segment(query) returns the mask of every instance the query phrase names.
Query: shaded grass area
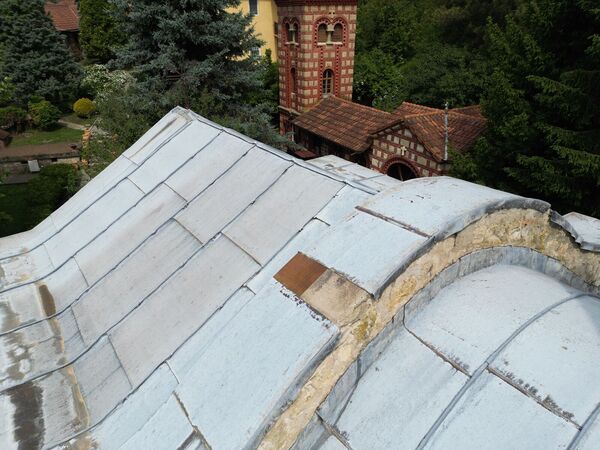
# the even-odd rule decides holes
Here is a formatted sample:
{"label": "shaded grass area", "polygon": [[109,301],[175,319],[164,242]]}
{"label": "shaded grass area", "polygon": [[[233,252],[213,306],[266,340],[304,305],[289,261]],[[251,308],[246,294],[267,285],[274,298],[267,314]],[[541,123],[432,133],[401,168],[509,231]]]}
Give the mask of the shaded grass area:
{"label": "shaded grass area", "polygon": [[28,145],[39,145],[66,142],[79,142],[82,138],[83,133],[81,130],[77,130],[61,126],[51,131],[29,130],[21,134],[14,137],[11,144],[11,147],[16,147]]}
{"label": "shaded grass area", "polygon": [[[26,224],[29,216],[28,211],[26,195],[27,188],[27,184],[13,184],[9,185],[0,185],[0,237],[10,235],[24,231],[28,228]],[[10,220],[4,220],[4,213],[10,216]]]}
{"label": "shaded grass area", "polygon": [[98,117],[98,115],[92,115],[92,117],[88,118],[81,118],[79,117],[74,113],[61,117],[61,120],[68,122],[77,124],[87,126],[91,125]]}

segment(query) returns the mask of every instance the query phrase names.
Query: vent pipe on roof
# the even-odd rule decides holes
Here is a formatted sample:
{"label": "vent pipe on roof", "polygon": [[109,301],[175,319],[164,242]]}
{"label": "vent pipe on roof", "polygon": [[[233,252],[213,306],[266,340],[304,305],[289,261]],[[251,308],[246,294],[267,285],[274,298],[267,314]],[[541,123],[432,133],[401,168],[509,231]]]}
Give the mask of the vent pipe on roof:
{"label": "vent pipe on roof", "polygon": [[448,124],[448,120],[449,104],[446,100],[445,104],[444,125],[445,134],[444,155],[444,160],[448,162],[448,145],[449,139]]}

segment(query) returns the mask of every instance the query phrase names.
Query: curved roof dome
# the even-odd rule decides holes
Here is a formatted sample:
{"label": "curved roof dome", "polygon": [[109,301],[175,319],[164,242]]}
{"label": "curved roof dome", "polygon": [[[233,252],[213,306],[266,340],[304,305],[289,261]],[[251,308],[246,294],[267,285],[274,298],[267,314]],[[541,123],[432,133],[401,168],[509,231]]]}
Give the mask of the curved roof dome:
{"label": "curved roof dome", "polygon": [[600,374],[600,228],[597,220],[576,214],[558,216],[547,204],[445,177],[400,182],[332,156],[305,163],[179,108],[172,111],[96,178],[35,229],[0,241],[0,448],[89,448],[334,449],[492,447],[592,448],[600,437],[598,378]]}

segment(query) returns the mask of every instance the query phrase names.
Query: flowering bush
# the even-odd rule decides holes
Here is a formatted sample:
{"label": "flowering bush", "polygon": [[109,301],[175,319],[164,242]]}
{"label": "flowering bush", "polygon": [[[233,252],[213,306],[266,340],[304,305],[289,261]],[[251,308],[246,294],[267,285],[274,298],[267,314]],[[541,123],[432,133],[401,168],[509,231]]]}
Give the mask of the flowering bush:
{"label": "flowering bush", "polygon": [[84,90],[88,92],[91,97],[98,101],[103,99],[112,92],[125,88],[133,82],[133,77],[126,72],[121,70],[114,71],[110,71],[103,65],[96,64],[88,66],[84,68],[84,75],[81,86]]}

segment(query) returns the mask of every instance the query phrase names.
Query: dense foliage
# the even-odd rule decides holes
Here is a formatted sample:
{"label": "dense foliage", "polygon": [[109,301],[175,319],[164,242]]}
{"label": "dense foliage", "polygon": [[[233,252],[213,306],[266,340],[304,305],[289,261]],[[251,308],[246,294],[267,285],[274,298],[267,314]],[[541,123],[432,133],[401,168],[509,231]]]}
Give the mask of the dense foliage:
{"label": "dense foliage", "polygon": [[11,129],[18,131],[22,130],[25,126],[27,119],[27,111],[24,109],[13,105],[9,105],[11,106],[0,107],[0,129],[8,130]]}
{"label": "dense foliage", "polygon": [[1,0],[0,5],[0,40],[2,47],[0,54],[0,79],[9,78],[14,87],[14,99],[20,106],[27,105],[31,96],[40,96],[57,105],[68,104],[75,95],[78,88],[81,70],[74,60],[65,43],[65,39],[55,29],[50,18],[44,13],[44,0]]}
{"label": "dense foliage", "polygon": [[245,92],[259,88],[256,61],[249,56],[252,49],[261,45],[251,26],[251,16],[226,11],[240,2],[233,0],[192,0],[184,1],[139,0],[133,3],[128,0],[114,0],[119,12],[123,15],[125,31],[129,42],[118,52],[115,65],[131,70],[138,80],[141,88],[150,92],[163,94],[154,99],[155,106],[171,108],[176,103],[190,108],[204,92],[225,105],[230,102],[234,104],[242,100]]}
{"label": "dense foliage", "polygon": [[549,200],[555,208],[563,212],[575,210],[600,217],[600,9],[591,2],[583,0],[539,0],[523,4],[507,21],[504,27],[491,20],[488,27],[490,62],[493,69],[482,98],[484,111],[489,120],[489,132],[470,154],[458,160],[455,166],[457,174],[495,187]]}
{"label": "dense foliage", "polygon": [[79,4],[80,22],[80,29],[79,40],[86,59],[87,61],[101,63],[105,63],[114,57],[115,51],[117,48],[125,43],[125,36],[116,18],[114,5],[108,0],[80,0]]}
{"label": "dense foliage", "polygon": [[277,145],[284,142],[275,129],[273,118],[277,111],[276,91],[277,73],[275,65],[268,60],[262,61],[252,56],[252,50],[261,44],[253,29],[251,16],[233,12],[231,8],[239,4],[238,0],[195,0],[181,1],[140,0],[132,3],[126,0],[112,0],[129,41],[116,52],[116,58],[108,64],[111,69],[125,70],[132,77],[131,82],[102,83],[102,68],[88,74],[85,84],[92,86],[104,85],[101,90],[109,89],[110,95],[98,95],[96,99],[102,128],[110,133],[103,137],[101,145],[91,144],[88,156],[90,161],[118,155],[169,110],[178,105],[189,108],[217,122],[232,127],[264,142]]}
{"label": "dense foliage", "polygon": [[135,80],[130,74],[123,70],[110,70],[104,65],[94,64],[83,67],[84,75],[81,84],[81,90],[87,95],[97,100],[101,100],[105,97],[112,95],[113,92],[117,92],[124,89],[133,84]]}
{"label": "dense foliage", "polygon": [[448,101],[452,107],[481,103],[489,122],[487,134],[468,155],[454,154],[454,175],[517,193],[546,199],[559,211],[577,210],[600,217],[600,47],[600,10],[597,3],[589,0],[434,0],[363,0],[359,5],[354,93],[356,101],[390,110],[406,100],[437,107]]}
{"label": "dense foliage", "polygon": [[56,164],[48,166],[42,168],[38,176],[33,179],[28,183],[25,197],[28,208],[27,226],[32,227],[36,225],[51,214],[55,210],[68,200],[77,190],[79,186],[79,174],[77,168],[71,165],[63,164]]}
{"label": "dense foliage", "polygon": [[491,17],[500,22],[514,7],[517,0],[495,0],[484,2],[477,0],[422,0],[418,2],[411,0],[364,0],[359,3],[354,90],[355,101],[385,109],[394,109],[404,99],[427,105],[438,107],[448,101],[455,106],[469,105],[478,102],[483,90],[483,82],[489,66],[486,56],[485,39],[487,18]]}

